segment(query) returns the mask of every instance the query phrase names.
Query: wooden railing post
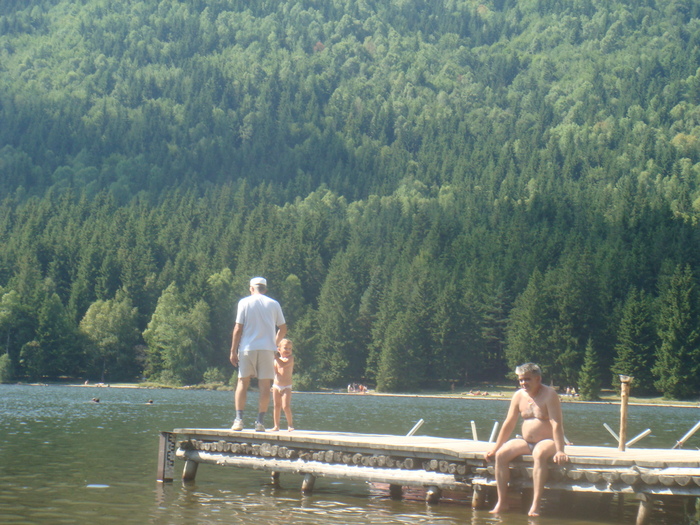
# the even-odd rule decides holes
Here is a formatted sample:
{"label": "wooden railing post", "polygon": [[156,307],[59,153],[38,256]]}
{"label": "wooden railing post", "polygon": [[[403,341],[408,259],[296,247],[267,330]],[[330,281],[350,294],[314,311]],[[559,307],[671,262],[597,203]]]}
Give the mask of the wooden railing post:
{"label": "wooden railing post", "polygon": [[631,376],[620,375],[621,387],[621,404],[620,423],[619,444],[618,449],[621,451],[625,451],[626,444],[628,403],[629,399],[630,385],[633,379]]}

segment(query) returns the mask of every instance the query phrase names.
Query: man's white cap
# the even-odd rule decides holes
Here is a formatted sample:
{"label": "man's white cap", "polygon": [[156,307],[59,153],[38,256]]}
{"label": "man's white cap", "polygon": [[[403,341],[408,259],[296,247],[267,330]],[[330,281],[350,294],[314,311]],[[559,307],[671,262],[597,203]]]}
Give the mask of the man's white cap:
{"label": "man's white cap", "polygon": [[261,277],[255,277],[250,280],[250,286],[260,285],[267,286],[267,282],[265,278]]}

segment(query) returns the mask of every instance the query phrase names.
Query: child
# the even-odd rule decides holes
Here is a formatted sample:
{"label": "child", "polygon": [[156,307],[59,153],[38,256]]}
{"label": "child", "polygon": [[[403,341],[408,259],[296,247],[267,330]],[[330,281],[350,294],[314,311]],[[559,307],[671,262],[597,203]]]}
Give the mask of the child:
{"label": "child", "polygon": [[274,407],[274,426],[273,431],[279,431],[280,424],[281,410],[284,409],[289,431],[294,431],[291,407],[292,379],[294,360],[292,353],[293,343],[288,339],[282,339],[278,347],[279,355],[275,357],[275,361],[274,365],[275,375],[272,388]]}

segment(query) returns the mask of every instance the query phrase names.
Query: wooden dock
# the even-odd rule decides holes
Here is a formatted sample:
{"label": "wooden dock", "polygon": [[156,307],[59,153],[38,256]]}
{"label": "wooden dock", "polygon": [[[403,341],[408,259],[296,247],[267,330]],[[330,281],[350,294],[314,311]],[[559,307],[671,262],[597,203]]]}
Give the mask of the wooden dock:
{"label": "wooden dock", "polygon": [[[316,477],[326,477],[389,484],[392,496],[400,496],[403,486],[424,488],[427,501],[436,502],[444,490],[472,492],[472,507],[483,508],[489,501],[495,487],[493,464],[487,464],[482,456],[493,445],[483,441],[423,436],[402,436],[311,431],[275,432],[231,431],[227,429],[184,429],[161,432],[158,468],[158,480],[165,482],[174,480],[174,459],[184,460],[182,478],[184,482],[194,481],[199,464],[239,467],[270,472],[274,482],[282,472],[300,475],[302,492],[312,492]],[[656,499],[668,497],[700,497],[700,451],[631,448],[623,451],[607,447],[566,446],[571,461],[563,466],[551,465],[547,489],[623,496],[629,494],[640,500],[636,525],[647,525]],[[515,491],[531,488],[532,457],[524,456],[512,464],[511,486]]]}

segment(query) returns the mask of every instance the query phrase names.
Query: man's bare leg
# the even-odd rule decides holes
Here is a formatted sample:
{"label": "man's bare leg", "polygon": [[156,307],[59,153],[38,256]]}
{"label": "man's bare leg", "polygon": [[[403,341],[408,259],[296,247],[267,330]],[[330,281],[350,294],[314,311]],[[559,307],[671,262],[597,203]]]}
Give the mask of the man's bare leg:
{"label": "man's bare leg", "polygon": [[258,412],[266,412],[269,405],[271,385],[272,383],[272,379],[258,379],[259,393],[259,397]]}
{"label": "man's bare leg", "polygon": [[509,465],[512,460],[519,456],[530,453],[529,447],[526,441],[522,439],[514,439],[507,442],[496,452],[495,461],[495,473],[497,485],[497,490],[498,500],[495,506],[489,513],[498,514],[508,510],[508,501],[507,496],[509,477],[510,479]]}
{"label": "man's bare leg", "polygon": [[235,394],[235,404],[236,410],[244,410],[246,405],[247,397],[247,392],[250,382],[250,378],[238,378],[237,386]]}
{"label": "man's bare leg", "polygon": [[553,440],[548,439],[537,443],[532,453],[533,459],[533,499],[531,507],[528,513],[529,516],[540,516],[540,507],[548,474],[548,461],[556,452],[556,447]]}

